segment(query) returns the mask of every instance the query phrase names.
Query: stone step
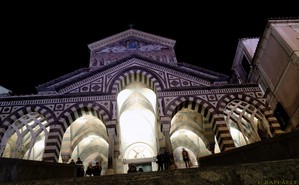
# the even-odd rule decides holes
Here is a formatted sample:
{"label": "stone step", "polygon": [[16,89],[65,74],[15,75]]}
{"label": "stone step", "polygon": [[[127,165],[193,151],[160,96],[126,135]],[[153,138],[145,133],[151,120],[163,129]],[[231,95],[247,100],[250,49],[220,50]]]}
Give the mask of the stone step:
{"label": "stone step", "polygon": [[194,185],[223,184],[228,185],[243,184],[247,185],[256,184],[299,184],[299,158],[293,159],[256,163],[232,165],[228,165],[204,167],[185,169],[181,169],[165,171],[145,172],[139,172],[127,174],[106,175],[94,177],[86,177],[66,178],[54,179],[23,181],[5,183],[1,183],[1,185],[72,185],[138,185],[184,185],[182,184]]}

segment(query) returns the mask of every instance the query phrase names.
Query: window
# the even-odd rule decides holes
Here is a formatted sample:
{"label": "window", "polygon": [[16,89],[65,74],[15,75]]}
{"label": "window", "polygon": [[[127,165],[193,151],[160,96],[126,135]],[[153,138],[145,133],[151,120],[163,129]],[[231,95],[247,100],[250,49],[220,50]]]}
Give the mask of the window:
{"label": "window", "polygon": [[249,74],[251,69],[251,65],[250,65],[249,61],[245,55],[244,54],[241,62],[241,64],[243,69],[246,75],[248,75]]}

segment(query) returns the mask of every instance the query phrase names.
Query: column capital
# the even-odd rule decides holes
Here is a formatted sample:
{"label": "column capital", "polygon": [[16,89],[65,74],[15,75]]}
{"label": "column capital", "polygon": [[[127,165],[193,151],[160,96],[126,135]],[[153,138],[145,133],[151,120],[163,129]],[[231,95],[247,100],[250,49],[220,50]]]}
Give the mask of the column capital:
{"label": "column capital", "polygon": [[116,120],[110,120],[112,121],[108,121],[104,124],[107,126],[116,125],[117,121],[116,123]]}
{"label": "column capital", "polygon": [[170,124],[170,123],[166,124],[162,124],[162,130],[164,134],[166,132],[169,133],[171,125]]}
{"label": "column capital", "polygon": [[165,124],[170,124],[171,120],[171,119],[172,118],[163,116],[161,117],[160,118],[160,122],[163,126]]}
{"label": "column capital", "polygon": [[109,137],[117,135],[116,134],[116,129],[114,128],[107,128],[107,132]]}

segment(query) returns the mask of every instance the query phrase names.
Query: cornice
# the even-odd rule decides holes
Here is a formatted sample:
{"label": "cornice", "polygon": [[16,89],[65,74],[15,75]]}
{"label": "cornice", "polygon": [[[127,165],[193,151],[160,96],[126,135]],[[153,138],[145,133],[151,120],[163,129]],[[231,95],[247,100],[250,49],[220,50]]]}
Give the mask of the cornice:
{"label": "cornice", "polygon": [[106,38],[90,44],[88,46],[91,51],[96,49],[101,48],[108,45],[119,41],[126,38],[131,37],[135,37],[146,40],[150,41],[171,47],[172,49],[174,46],[176,41],[171,39],[166,38],[151,34],[137,30],[133,29],[130,29],[125,31]]}

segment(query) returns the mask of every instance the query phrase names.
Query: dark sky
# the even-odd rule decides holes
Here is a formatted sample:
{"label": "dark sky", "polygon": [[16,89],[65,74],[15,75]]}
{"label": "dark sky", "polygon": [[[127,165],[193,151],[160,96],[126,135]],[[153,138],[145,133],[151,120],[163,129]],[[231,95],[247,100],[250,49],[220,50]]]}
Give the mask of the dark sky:
{"label": "dark sky", "polygon": [[[110,5],[89,3],[84,4],[54,5],[35,5],[31,8],[14,7],[15,5],[4,7],[5,13],[1,12],[1,45],[0,56],[1,64],[0,85],[12,91],[16,94],[30,94],[35,93],[35,87],[66,74],[83,67],[88,67],[89,55],[88,44],[129,29],[128,25],[132,23],[135,29],[176,40],[175,51],[179,62],[184,62],[225,74],[230,75],[230,70],[237,45],[238,39],[243,38],[261,37],[268,18],[293,17],[298,17],[299,13],[298,8],[287,3],[283,5],[272,5],[272,8],[256,4],[246,7],[242,5],[215,5],[211,2],[211,5],[190,4],[186,5],[176,4],[165,4],[144,1],[142,5],[139,0],[134,4],[131,0],[121,4],[114,2]],[[234,6],[230,10],[223,7]]]}

